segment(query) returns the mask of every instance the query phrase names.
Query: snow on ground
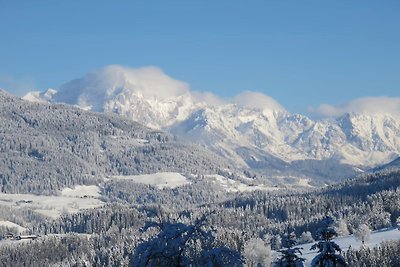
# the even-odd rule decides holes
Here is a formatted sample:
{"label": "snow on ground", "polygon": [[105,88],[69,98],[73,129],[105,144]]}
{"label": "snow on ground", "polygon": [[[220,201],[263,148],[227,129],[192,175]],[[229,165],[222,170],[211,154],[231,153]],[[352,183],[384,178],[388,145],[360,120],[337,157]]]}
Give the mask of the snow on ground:
{"label": "snow on ground", "polygon": [[[391,240],[400,240],[400,231],[396,228],[386,228],[388,229],[383,229],[371,232],[371,236],[370,241],[365,241],[365,246],[372,248],[378,245],[384,241]],[[343,251],[347,251],[350,245],[354,249],[359,249],[361,246],[361,241],[357,240],[353,235],[347,236],[339,237],[334,240],[340,247]],[[303,253],[302,257],[306,259],[305,266],[309,266],[312,260],[317,254],[316,250],[310,251],[310,247],[317,242],[302,244],[297,246],[303,248],[302,253]],[[280,254],[276,252],[273,252],[274,260]]]}
{"label": "snow on ground", "polygon": [[262,190],[269,191],[276,190],[279,188],[262,185],[248,185],[236,180],[230,179],[220,175],[208,175],[205,177],[211,180],[209,181],[212,181],[218,184],[222,187],[228,192],[245,192],[258,190]]}
{"label": "snow on ground", "polygon": [[89,186],[89,188],[79,187],[74,190],[70,189],[62,192],[65,194],[70,191],[73,196],[68,196],[64,195],[60,196],[47,196],[28,194],[8,194],[0,193],[0,205],[9,206],[15,208],[28,208],[47,216],[54,218],[56,218],[64,212],[74,213],[80,210],[94,208],[102,206],[105,203],[93,196],[80,195],[85,192],[94,193],[94,188]]}
{"label": "snow on ground", "polygon": [[19,234],[25,231],[27,229],[19,225],[9,221],[6,221],[0,220],[0,226],[4,226],[10,228],[16,228],[18,233]]}
{"label": "snow on ground", "polygon": [[187,178],[180,174],[181,173],[169,172],[162,172],[160,173],[148,174],[144,175],[140,175],[118,176],[114,176],[111,178],[116,179],[122,179],[129,180],[134,182],[146,184],[151,185],[153,185],[161,189],[166,187],[171,188],[175,188],[180,186],[185,185],[190,183]]}
{"label": "snow on ground", "polygon": [[[38,235],[38,237],[36,240],[26,239],[17,240],[15,239],[4,239],[0,240],[0,247],[3,246],[13,246],[18,245],[24,243],[39,242],[43,242],[44,239],[49,238],[57,237],[59,238],[64,237],[70,235],[70,233],[65,233],[67,234],[52,234],[42,235]],[[92,236],[92,234],[80,233],[73,233],[73,235],[82,238],[90,239]]]}
{"label": "snow on ground", "polygon": [[[134,182],[146,184],[155,186],[161,189],[166,187],[171,188],[175,188],[190,183],[190,180],[178,173],[172,172],[161,172],[163,173],[158,173],[142,175],[116,176],[110,177],[113,179],[122,179],[129,180]],[[278,188],[264,185],[250,185],[234,180],[227,178],[223,176],[214,174],[215,175],[207,175],[205,176],[208,180],[217,184],[224,188],[228,192],[240,192],[260,190],[275,190]]]}
{"label": "snow on ground", "polygon": [[76,188],[65,188],[61,191],[61,195],[67,197],[93,197],[95,198],[100,197],[100,189],[98,186],[92,185],[88,186],[84,185],[78,185],[74,187]]}
{"label": "snow on ground", "polygon": [[16,240],[8,239],[3,239],[1,240],[0,241],[0,247],[3,246],[10,246],[17,245],[22,243],[35,242],[29,239]]}
{"label": "snow on ground", "polygon": [[286,187],[307,188],[313,188],[314,186],[309,183],[311,182],[310,178],[303,176],[283,175],[273,175],[269,178],[280,180],[282,180],[281,184],[285,185]]}
{"label": "snow on ground", "polygon": [[300,186],[307,187],[314,187],[309,184],[310,180],[311,179],[304,178],[300,178],[298,182],[299,187]]}

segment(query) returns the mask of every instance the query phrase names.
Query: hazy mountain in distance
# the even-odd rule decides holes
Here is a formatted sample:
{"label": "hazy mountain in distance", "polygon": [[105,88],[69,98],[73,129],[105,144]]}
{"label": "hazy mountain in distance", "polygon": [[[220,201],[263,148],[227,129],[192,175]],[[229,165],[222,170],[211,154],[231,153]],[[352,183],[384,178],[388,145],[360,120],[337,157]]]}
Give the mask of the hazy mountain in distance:
{"label": "hazy mountain in distance", "polygon": [[399,157],[394,160],[386,164],[384,164],[375,168],[372,169],[372,171],[378,171],[390,169],[400,169],[400,157]]}

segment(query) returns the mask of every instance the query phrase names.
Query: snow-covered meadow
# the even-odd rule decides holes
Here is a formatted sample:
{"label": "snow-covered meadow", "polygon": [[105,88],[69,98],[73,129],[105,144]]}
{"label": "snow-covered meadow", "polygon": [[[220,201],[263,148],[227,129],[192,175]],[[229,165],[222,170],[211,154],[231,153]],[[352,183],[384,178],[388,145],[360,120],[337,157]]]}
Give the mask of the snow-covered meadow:
{"label": "snow-covered meadow", "polygon": [[270,191],[276,190],[279,188],[275,187],[267,186],[262,184],[254,185],[250,185],[219,175],[207,175],[206,178],[222,187],[223,188],[228,192],[246,192],[259,190]]}
{"label": "snow-covered meadow", "polygon": [[[388,229],[383,229],[376,231],[371,232],[371,236],[369,240],[365,242],[364,246],[371,248],[377,246],[384,241],[393,240],[400,240],[400,231],[396,228],[386,228]],[[350,247],[354,249],[358,249],[362,246],[362,242],[354,237],[354,235],[347,236],[341,236],[332,240],[337,243],[345,253]],[[309,266],[312,260],[317,254],[316,250],[310,251],[310,247],[317,242],[308,243],[299,245],[297,246],[303,248],[302,253],[303,253],[302,257],[306,259],[305,266]],[[274,259],[280,254],[275,251],[272,254]]]}
{"label": "snow-covered meadow", "polygon": [[3,226],[8,228],[12,228],[16,229],[19,234],[24,232],[26,229],[26,228],[19,225],[15,223],[9,221],[1,220],[0,221],[0,226]]}
{"label": "snow-covered meadow", "polygon": [[158,173],[141,175],[115,176],[111,178],[116,179],[129,180],[133,182],[146,184],[155,186],[158,188],[164,188],[166,187],[171,188],[175,188],[190,183],[188,179],[184,176],[179,173],[173,172],[162,172]]}
{"label": "snow-covered meadow", "polygon": [[[191,180],[179,173],[173,172],[161,172],[159,173],[141,175],[114,176],[113,175],[112,179],[121,180],[128,180],[133,182],[138,183],[146,184],[154,186],[160,189],[165,188],[176,188],[185,185],[190,184]],[[205,179],[221,187],[228,192],[246,192],[258,190],[273,191],[279,188],[268,186],[261,184],[255,185],[251,185],[216,174],[211,175],[205,175]]]}
{"label": "snow-covered meadow", "polygon": [[81,185],[74,188],[64,188],[59,196],[51,196],[28,194],[10,194],[0,193],[0,205],[13,207],[14,208],[28,208],[52,218],[58,218],[63,212],[73,213],[83,209],[88,209],[102,206],[104,202],[98,198],[100,190],[99,186],[85,186]]}

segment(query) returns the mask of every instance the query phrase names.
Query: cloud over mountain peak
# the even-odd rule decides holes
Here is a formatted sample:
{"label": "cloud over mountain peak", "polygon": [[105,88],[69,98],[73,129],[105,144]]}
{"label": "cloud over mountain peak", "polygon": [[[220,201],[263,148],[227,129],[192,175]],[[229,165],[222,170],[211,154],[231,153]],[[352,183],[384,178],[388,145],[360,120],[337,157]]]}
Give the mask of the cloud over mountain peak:
{"label": "cloud over mountain peak", "polygon": [[337,117],[342,115],[346,113],[373,114],[389,114],[393,116],[400,116],[400,97],[394,97],[381,96],[377,97],[364,97],[356,99],[344,104],[336,105],[322,104],[317,108],[311,108],[310,111],[320,116],[325,117]]}
{"label": "cloud over mountain peak", "polygon": [[259,92],[248,91],[244,91],[233,98],[233,102],[241,106],[249,108],[253,108],[261,110],[284,110],[284,109],[276,100],[269,96]]}
{"label": "cloud over mountain peak", "polygon": [[61,86],[54,99],[57,102],[63,102],[71,104],[76,104],[82,107],[89,107],[93,110],[99,111],[103,111],[103,107],[105,102],[116,97],[122,93],[126,95],[138,94],[147,97],[156,97],[160,99],[166,99],[175,97],[186,93],[190,90],[188,84],[174,79],[165,74],[162,70],[156,67],[129,68],[118,65],[111,65],[91,72],[80,78],[71,81]]}

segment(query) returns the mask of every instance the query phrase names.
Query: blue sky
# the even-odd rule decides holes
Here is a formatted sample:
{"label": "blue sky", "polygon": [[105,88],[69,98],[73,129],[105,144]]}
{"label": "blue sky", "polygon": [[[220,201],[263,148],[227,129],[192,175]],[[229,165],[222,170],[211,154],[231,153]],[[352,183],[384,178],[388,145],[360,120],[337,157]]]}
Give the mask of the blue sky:
{"label": "blue sky", "polygon": [[189,83],[194,91],[211,91],[222,97],[231,97],[245,90],[259,91],[271,96],[292,112],[304,112],[311,106],[315,107],[323,103],[337,105],[365,96],[379,96],[400,97],[400,1],[238,1],[151,1],[44,1],[0,0],[0,86],[18,95],[33,90],[44,90],[50,87],[57,88],[63,83],[82,76],[91,70],[112,64],[119,64],[131,67],[158,66],[172,77]]}

